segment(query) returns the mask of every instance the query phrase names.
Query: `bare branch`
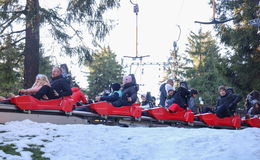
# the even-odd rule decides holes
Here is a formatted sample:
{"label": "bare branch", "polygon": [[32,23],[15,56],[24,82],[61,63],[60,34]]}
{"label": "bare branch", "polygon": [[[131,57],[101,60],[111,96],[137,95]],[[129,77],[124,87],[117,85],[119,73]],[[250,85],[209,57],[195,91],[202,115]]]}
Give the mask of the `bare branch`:
{"label": "bare branch", "polygon": [[0,34],[2,34],[5,30],[6,29],[10,26],[10,24],[14,21],[19,17],[21,17],[19,16],[23,13],[18,13],[13,15],[12,16],[12,17],[8,19],[2,24],[1,23],[0,28],[2,28],[2,31],[1,29]]}
{"label": "bare branch", "polygon": [[7,34],[0,35],[0,37],[4,37],[12,34],[20,33],[26,31],[26,29],[22,29],[24,30],[14,31]]}
{"label": "bare branch", "polygon": [[23,10],[19,11],[1,11],[0,13],[7,13],[20,14],[25,14],[26,12],[26,10]]}

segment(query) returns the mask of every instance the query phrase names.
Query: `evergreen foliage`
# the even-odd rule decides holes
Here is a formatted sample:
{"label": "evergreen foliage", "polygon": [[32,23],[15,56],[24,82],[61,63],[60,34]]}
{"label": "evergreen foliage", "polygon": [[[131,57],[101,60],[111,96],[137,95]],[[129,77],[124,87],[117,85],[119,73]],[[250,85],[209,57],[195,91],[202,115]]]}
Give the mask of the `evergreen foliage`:
{"label": "evergreen foliage", "polygon": [[[1,96],[8,96],[9,93],[14,93],[16,94],[18,90],[19,89],[23,88],[22,85],[24,69],[23,68],[23,54],[22,56],[23,49],[23,45],[15,46],[10,43],[12,42],[11,37],[8,37],[4,43],[4,44],[0,45],[0,47],[4,48],[6,49],[0,50],[0,79],[1,83],[0,86]],[[40,73],[47,75],[50,79],[50,71],[52,70],[51,57],[49,56],[45,57],[41,51],[40,53]],[[33,80],[34,82],[35,80],[35,76]]]}
{"label": "evergreen foliage", "polygon": [[55,66],[53,65],[51,60],[52,56],[45,56],[44,53],[43,49],[41,47],[40,52],[40,60],[39,73],[41,74],[45,74],[49,79],[50,81],[51,76],[51,72],[53,67]]}
{"label": "evergreen foliage", "polygon": [[236,90],[243,94],[244,96],[253,90],[260,90],[260,47],[259,43],[260,41],[260,37],[257,33],[257,27],[249,25],[249,20],[256,19],[259,15],[259,0],[241,0],[233,1],[219,0],[217,6],[218,15],[223,19],[227,18],[228,14],[229,18],[234,18],[233,23],[231,24],[224,24],[216,26],[216,31],[217,31],[222,43],[231,49],[231,52],[227,52],[226,56],[222,58],[222,65],[227,67],[223,71],[222,69],[222,73],[228,80],[234,87],[235,85]]}
{"label": "evergreen foliage", "polygon": [[[187,65],[190,61],[185,54],[179,52],[179,50],[177,46],[176,49],[171,51],[170,54],[170,58],[169,58],[167,63],[166,64],[166,74],[161,82],[165,82],[166,81],[170,78],[176,80],[174,81],[178,82],[182,80],[186,78],[184,77],[187,67],[186,67]],[[177,85],[179,84],[175,83],[175,87],[179,86]]]}
{"label": "evergreen foliage", "polygon": [[0,47],[4,47],[7,49],[1,50],[0,51],[0,82],[1,80],[0,87],[0,91],[1,96],[8,96],[9,93],[13,93],[17,91],[17,89],[21,87],[22,78],[23,74],[22,70],[22,60],[23,62],[22,50],[20,46],[13,46],[11,43],[11,37],[7,37],[5,41]]}
{"label": "evergreen foliage", "polygon": [[193,66],[186,70],[186,77],[191,88],[197,89],[200,97],[202,97],[205,104],[215,104],[218,94],[217,90],[218,86],[223,85],[228,85],[224,78],[220,76],[219,70],[220,70],[224,67],[220,65],[220,57],[218,52],[218,47],[215,40],[213,40],[210,32],[203,33],[201,28],[197,34],[191,31],[188,41],[187,48],[186,52],[190,55]]}
{"label": "evergreen foliage", "polygon": [[121,83],[123,74],[123,68],[116,60],[116,56],[111,50],[108,46],[107,48],[103,48],[100,52],[93,54],[93,58],[92,62],[87,63],[87,66],[89,70],[89,74],[87,77],[88,83],[89,85],[87,91],[87,95],[91,98],[93,98],[100,93],[105,90],[109,90],[110,88],[110,84],[113,83]]}
{"label": "evergreen foliage", "polygon": [[[24,86],[29,88],[33,83],[33,79],[39,72],[39,66],[40,30],[42,26],[48,28],[54,40],[61,45],[61,53],[65,53],[71,56],[77,55],[79,58],[79,62],[83,63],[86,61],[91,60],[91,56],[92,50],[83,42],[92,39],[92,43],[96,45],[98,40],[102,40],[112,27],[113,22],[104,20],[103,15],[106,11],[114,8],[119,7],[119,0],[102,0],[98,1],[92,0],[70,0],[62,2],[67,4],[66,9],[57,6],[53,8],[44,8],[40,6],[40,0],[29,0],[25,1],[17,0],[0,0],[0,37],[6,38],[8,36],[12,35],[12,45],[18,45],[22,44],[24,48]],[[89,31],[89,37],[86,37],[83,31]],[[71,43],[71,40],[77,41],[77,43]],[[0,44],[4,42],[0,39]],[[1,51],[4,48],[0,48]]]}

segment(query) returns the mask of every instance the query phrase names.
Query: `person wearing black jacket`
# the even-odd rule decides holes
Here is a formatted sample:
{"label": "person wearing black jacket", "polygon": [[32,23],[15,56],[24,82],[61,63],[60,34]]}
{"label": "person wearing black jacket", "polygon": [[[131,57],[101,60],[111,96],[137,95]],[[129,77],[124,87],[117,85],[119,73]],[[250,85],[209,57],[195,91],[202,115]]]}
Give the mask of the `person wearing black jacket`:
{"label": "person wearing black jacket", "polygon": [[173,97],[172,104],[172,105],[168,107],[168,110],[172,112],[176,112],[186,110],[188,106],[188,97],[190,93],[188,90],[188,87],[186,82],[180,82],[180,86],[177,90]]}
{"label": "person wearing black jacket", "polygon": [[125,106],[129,106],[136,102],[137,98],[137,92],[139,89],[139,87],[136,82],[135,78],[133,74],[131,74],[129,75],[124,77],[123,80],[122,93],[122,97],[116,101],[112,103],[113,106],[118,107]]}
{"label": "person wearing black jacket", "polygon": [[216,113],[216,114],[219,118],[223,118],[231,116],[234,114],[236,107],[237,103],[243,98],[238,94],[234,94],[233,92],[233,89],[229,89],[227,90],[224,86],[220,86],[218,90],[220,95],[217,100]]}
{"label": "person wearing black jacket", "polygon": [[69,82],[64,78],[63,77],[61,74],[62,73],[60,68],[58,67],[54,67],[52,71],[52,78],[51,83],[50,81],[51,86],[44,85],[35,95],[32,96],[38,99],[43,99],[44,94],[45,95],[49,98],[47,99],[57,99],[61,97],[67,96],[71,96],[72,94],[72,93]]}

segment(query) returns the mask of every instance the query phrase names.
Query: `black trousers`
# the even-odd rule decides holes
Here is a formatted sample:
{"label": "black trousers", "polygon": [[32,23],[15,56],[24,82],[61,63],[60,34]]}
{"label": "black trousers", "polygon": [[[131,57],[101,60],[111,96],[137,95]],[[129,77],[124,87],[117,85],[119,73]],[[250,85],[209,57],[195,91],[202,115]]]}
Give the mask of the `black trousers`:
{"label": "black trousers", "polygon": [[222,106],[218,106],[216,112],[217,117],[222,118],[231,116],[231,114],[227,105],[220,105]]}
{"label": "black trousers", "polygon": [[34,97],[38,99],[43,99],[44,94],[45,95],[49,98],[47,99],[57,99],[61,97],[55,95],[54,93],[54,89],[51,87],[47,85],[44,85],[36,94],[32,95]]}
{"label": "black trousers", "polygon": [[115,107],[128,106],[132,105],[133,104],[126,101],[123,100],[123,99],[119,99],[113,102],[112,103],[113,106]]}

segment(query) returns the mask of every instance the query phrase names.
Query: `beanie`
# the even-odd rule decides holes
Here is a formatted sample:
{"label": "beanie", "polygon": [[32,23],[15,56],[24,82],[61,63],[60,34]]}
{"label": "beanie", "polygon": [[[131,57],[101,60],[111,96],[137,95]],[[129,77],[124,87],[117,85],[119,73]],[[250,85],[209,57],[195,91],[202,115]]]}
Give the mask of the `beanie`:
{"label": "beanie", "polygon": [[170,84],[166,84],[165,87],[166,93],[167,93],[172,90],[173,92],[174,90],[174,89]]}
{"label": "beanie", "polygon": [[123,84],[131,83],[132,81],[132,77],[130,76],[125,76],[123,79]]}
{"label": "beanie", "polygon": [[120,90],[121,86],[119,83],[112,83],[111,86],[111,88],[114,90],[112,91],[116,91]]}

